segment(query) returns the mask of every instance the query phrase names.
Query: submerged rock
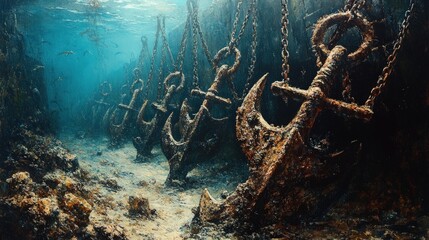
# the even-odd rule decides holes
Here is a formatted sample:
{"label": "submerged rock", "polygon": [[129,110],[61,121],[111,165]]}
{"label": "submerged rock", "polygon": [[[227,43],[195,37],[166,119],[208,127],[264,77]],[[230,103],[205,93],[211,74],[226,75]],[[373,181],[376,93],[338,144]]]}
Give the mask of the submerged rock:
{"label": "submerged rock", "polygon": [[128,212],[130,217],[141,217],[148,218],[152,216],[155,212],[150,209],[149,201],[148,199],[143,197],[129,196],[129,200],[128,201],[129,205],[129,209]]}
{"label": "submerged rock", "polygon": [[99,224],[95,224],[94,227],[93,227],[96,233],[96,239],[100,239],[119,240],[123,240],[128,239],[126,236],[124,228],[120,226],[109,225]]}
{"label": "submerged rock", "polygon": [[[1,234],[7,238],[14,239],[61,239],[82,236],[86,226],[89,224],[89,216],[93,208],[84,198],[81,191],[76,188],[64,188],[64,186],[70,185],[71,179],[63,177],[57,185],[53,186],[44,182],[38,183],[33,180],[28,172],[17,172],[6,180],[6,194],[0,198],[0,222],[2,222],[0,229]],[[18,221],[25,224],[16,224]]]}
{"label": "submerged rock", "polygon": [[100,183],[107,188],[113,191],[117,191],[123,188],[117,183],[118,182],[114,179],[107,179],[105,180],[101,180]]}
{"label": "submerged rock", "polygon": [[36,179],[40,179],[49,172],[59,169],[68,172],[74,172],[80,167],[76,156],[72,154],[61,146],[61,142],[51,137],[43,137],[33,133],[32,131],[26,130],[20,130],[17,134],[17,139],[11,143],[11,152],[4,164],[6,169],[15,169],[19,171],[27,171]]}

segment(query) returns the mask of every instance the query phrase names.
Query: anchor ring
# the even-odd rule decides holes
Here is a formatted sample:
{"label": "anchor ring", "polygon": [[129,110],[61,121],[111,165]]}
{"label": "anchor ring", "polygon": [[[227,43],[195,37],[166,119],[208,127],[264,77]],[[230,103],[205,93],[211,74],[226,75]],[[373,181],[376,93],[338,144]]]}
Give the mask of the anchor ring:
{"label": "anchor ring", "polygon": [[134,77],[135,77],[135,81],[132,84],[130,88],[131,95],[135,89],[136,91],[135,86],[139,83],[143,84],[142,85],[140,89],[140,90],[142,89],[144,85],[143,80],[142,81],[140,77],[141,73],[141,70],[137,68],[136,67],[133,71]]}
{"label": "anchor ring", "polygon": [[180,78],[180,80],[179,84],[176,88],[176,91],[182,89],[184,86],[185,81],[185,77],[183,73],[178,71],[176,72],[171,73],[165,78],[164,83],[165,89],[168,89],[170,81],[171,81],[176,78]]}
{"label": "anchor ring", "polygon": [[312,42],[318,52],[324,55],[324,57],[328,56],[331,50],[327,46],[324,42],[324,38],[327,31],[331,26],[340,24],[345,22],[349,22],[348,28],[355,26],[360,30],[363,40],[361,44],[357,50],[349,54],[348,55],[348,61],[357,61],[363,59],[367,56],[370,51],[371,47],[374,37],[374,31],[372,26],[370,22],[361,16],[357,15],[355,16],[349,11],[332,14],[327,16],[318,21],[315,27],[312,38]]}
{"label": "anchor ring", "polygon": [[[232,67],[228,68],[227,73],[229,75],[231,75],[237,71],[239,66],[241,62],[241,54],[239,50],[235,47],[234,46],[233,51],[235,54],[235,59],[234,63]],[[229,47],[225,47],[221,49],[220,49],[216,55],[215,56],[213,62],[214,66],[217,67],[218,63],[227,56],[230,52],[230,48]]]}
{"label": "anchor ring", "polygon": [[142,36],[141,38],[141,42],[144,44],[147,44],[147,37],[146,36]]}
{"label": "anchor ring", "polygon": [[107,97],[112,91],[112,85],[106,81],[104,81],[100,86],[100,91],[102,96]]}

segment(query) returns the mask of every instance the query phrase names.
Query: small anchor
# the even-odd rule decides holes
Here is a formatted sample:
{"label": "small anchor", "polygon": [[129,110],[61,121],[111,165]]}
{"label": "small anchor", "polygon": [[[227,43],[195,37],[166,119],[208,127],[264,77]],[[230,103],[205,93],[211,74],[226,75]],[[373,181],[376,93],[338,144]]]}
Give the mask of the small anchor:
{"label": "small anchor", "polygon": [[[204,100],[198,111],[192,119],[189,114],[189,106],[186,98],[182,104],[178,125],[181,138],[178,142],[173,136],[171,123],[173,114],[170,114],[164,126],[161,134],[162,138],[161,147],[168,160],[170,167],[170,171],[167,179],[166,184],[171,184],[176,182],[181,183],[185,180],[187,173],[194,168],[196,164],[200,161],[202,157],[210,153],[217,145],[219,141],[219,137],[212,131],[225,124],[228,118],[224,118],[218,119],[211,116],[209,109],[210,104],[215,102],[228,106],[232,104],[230,99],[217,96],[219,85],[230,76],[236,72],[240,64],[241,54],[237,47],[232,50],[235,55],[235,61],[232,68],[225,64],[216,68],[216,76],[210,88],[205,92],[198,89],[192,89],[191,94],[204,97]],[[225,47],[218,52],[214,59],[214,66],[217,66],[221,59],[225,57],[229,52],[229,48]]]}
{"label": "small anchor", "polygon": [[[139,77],[140,69],[134,69],[135,80],[132,84],[130,88],[132,95],[131,99],[128,105],[122,104],[118,104],[118,108],[113,112],[110,118],[110,132],[112,136],[112,144],[115,145],[119,142],[122,137],[123,133],[125,129],[130,116],[130,112],[139,112],[134,109],[136,102],[138,97],[142,91],[144,86],[143,80]],[[119,124],[115,124],[115,119],[116,121],[119,109],[126,110]],[[138,84],[141,84],[140,88],[136,88]]]}
{"label": "small anchor", "polygon": [[[164,86],[167,91],[164,97],[160,103],[153,103],[152,106],[156,111],[154,117],[149,121],[144,121],[144,114],[148,103],[147,99],[143,104],[139,112],[137,119],[137,126],[139,127],[140,135],[133,139],[133,143],[137,151],[137,155],[136,160],[140,161],[151,154],[151,150],[159,138],[162,126],[165,121],[168,110],[168,106],[173,96],[183,90],[185,82],[185,77],[183,73],[178,71],[169,74],[164,81]],[[179,79],[179,85],[171,84],[169,83],[175,79]]]}
{"label": "small anchor", "polygon": [[[109,111],[110,109],[111,104],[107,101],[112,91],[112,85],[106,81],[104,81],[104,82],[100,84],[100,89],[101,99],[99,100],[93,101],[97,104],[93,107],[93,115],[92,120],[93,120],[92,124],[93,128],[95,128],[100,119],[101,115],[105,116]],[[106,112],[105,114],[101,113],[105,110]]]}
{"label": "small anchor", "polygon": [[[354,63],[367,57],[372,45],[374,34],[371,24],[365,19],[359,16],[353,16],[349,11],[330,15],[319,20],[315,27],[312,40],[315,47],[323,56],[325,61],[308,89],[304,90],[292,87],[282,81],[274,82],[271,88],[273,93],[284,98],[289,97],[303,102],[297,114],[287,126],[277,127],[268,124],[260,112],[261,97],[267,78],[267,73],[251,89],[237,113],[236,135],[249,162],[250,174],[248,180],[237,187],[236,191],[222,203],[216,202],[211,196],[207,189],[204,190],[196,216],[202,222],[217,222],[230,220],[254,224],[259,227],[295,219],[306,214],[313,214],[318,211],[322,202],[332,196],[340,180],[340,176],[344,177],[343,170],[349,166],[350,161],[322,161],[315,151],[307,146],[310,132],[320,112],[326,109],[330,109],[337,114],[369,121],[374,113],[369,108],[352,103],[341,102],[328,97],[337,75],[343,70],[346,64]],[[356,26],[361,33],[363,40],[362,45],[354,52],[347,55],[347,51],[343,46],[337,45],[330,51],[323,42],[327,29],[346,20],[351,20],[351,27]]]}

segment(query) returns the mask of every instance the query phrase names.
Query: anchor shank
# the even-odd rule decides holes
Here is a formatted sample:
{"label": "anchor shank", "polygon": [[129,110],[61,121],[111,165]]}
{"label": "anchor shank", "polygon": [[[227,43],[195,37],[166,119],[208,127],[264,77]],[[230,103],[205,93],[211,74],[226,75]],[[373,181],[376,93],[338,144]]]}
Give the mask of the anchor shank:
{"label": "anchor shank", "polygon": [[139,89],[135,89],[137,90],[134,90],[132,98],[129,105],[128,106],[124,116],[121,124],[120,125],[121,127],[125,127],[124,126],[128,120],[129,116],[129,112],[128,108],[129,109],[135,110],[133,109],[138,96],[140,94],[140,90]]}
{"label": "anchor shank", "polygon": [[210,88],[208,90],[206,95],[205,93],[205,99],[201,105],[208,109],[209,105],[209,100],[215,100],[216,102],[223,103],[229,105],[231,105],[231,101],[228,99],[223,98],[218,96],[216,96],[219,86],[223,78],[224,79],[229,74],[228,69],[228,65],[223,65],[219,68],[218,68],[216,76],[214,81]]}
{"label": "anchor shank", "polygon": [[326,61],[322,67],[318,72],[312,83],[307,91],[308,98],[302,105],[296,117],[292,121],[289,125],[296,127],[300,133],[303,139],[307,139],[309,132],[313,126],[316,119],[318,115],[322,109],[323,104],[323,100],[329,95],[331,87],[332,87],[335,73],[338,73],[346,59],[346,49],[341,46],[336,46],[331,52],[328,57]]}

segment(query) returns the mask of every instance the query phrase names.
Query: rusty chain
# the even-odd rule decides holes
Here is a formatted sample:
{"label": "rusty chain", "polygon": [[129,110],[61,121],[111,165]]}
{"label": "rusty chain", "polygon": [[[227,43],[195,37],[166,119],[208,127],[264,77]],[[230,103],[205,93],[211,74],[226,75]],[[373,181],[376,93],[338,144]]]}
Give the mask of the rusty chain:
{"label": "rusty chain", "polygon": [[188,7],[188,14],[184,29],[184,30],[181,42],[180,49],[177,56],[176,65],[176,70],[182,72],[183,72],[184,56],[186,49],[187,40],[188,34],[190,30],[190,27],[192,19],[192,13],[190,7],[189,9],[190,0],[187,1]]}
{"label": "rusty chain", "polygon": [[147,37],[143,36],[141,38],[142,48],[139,57],[138,68],[142,69],[144,65],[144,63],[145,55],[149,52],[148,48]]}
{"label": "rusty chain", "polygon": [[192,51],[193,57],[193,88],[198,89],[200,89],[199,85],[198,66],[198,28],[196,23],[198,20],[198,6],[196,1],[191,1],[192,3],[192,29],[193,47]]}
{"label": "rusty chain", "polygon": [[228,43],[229,49],[230,52],[235,44],[235,37],[238,27],[238,22],[240,17],[241,7],[243,0],[238,0],[234,19],[233,26],[231,34],[231,38],[229,44]]}
{"label": "rusty chain", "polygon": [[415,4],[413,0],[410,0],[409,7],[405,13],[405,16],[400,28],[398,35],[393,48],[393,52],[388,56],[387,60],[387,64],[382,71],[381,75],[378,77],[377,84],[371,91],[370,95],[365,104],[368,108],[373,109],[376,98],[381,94],[387,83],[390,76],[394,70],[394,67],[397,61],[398,54],[402,47],[408,29],[410,24],[410,20]]}
{"label": "rusty chain", "polygon": [[166,59],[167,52],[169,48],[168,43],[165,36],[165,18],[164,16],[162,23],[161,30],[163,41],[164,42],[163,45],[161,53],[161,59],[159,67],[158,76],[157,99],[158,100],[160,99],[162,94],[163,94],[163,74],[164,66]]}
{"label": "rusty chain", "polygon": [[[201,44],[205,55],[207,59],[207,60],[210,64],[212,66],[214,65],[212,57],[205,39],[201,28],[198,16],[198,7],[197,3],[196,2],[197,7],[193,9],[195,10],[196,8],[196,15],[197,17],[194,19],[196,27],[197,27],[198,33],[200,37]],[[196,0],[195,0],[193,1],[198,1]]]}
{"label": "rusty chain", "polygon": [[252,35],[251,52],[251,56],[250,65],[248,71],[248,76],[243,89],[241,98],[244,99],[245,95],[246,95],[250,88],[250,81],[251,81],[253,77],[257,59],[257,47],[258,43],[257,40],[258,36],[257,33],[258,23],[257,0],[253,0],[252,17]]}
{"label": "rusty chain", "polygon": [[[251,54],[250,62],[248,70],[248,74],[241,95],[239,95],[237,91],[233,81],[232,76],[229,77],[228,83],[233,95],[234,100],[238,102],[243,100],[247,93],[250,87],[250,83],[253,77],[255,67],[257,59],[257,55],[256,50],[258,42],[257,41],[257,29],[258,25],[257,8],[257,0],[253,0],[250,2],[250,6],[248,10],[248,14],[246,16],[244,21],[248,22],[251,16],[252,18],[252,41],[250,50]],[[241,28],[240,32],[243,32],[239,36],[244,34],[244,31],[246,23]],[[235,30],[233,26],[233,33]],[[237,9],[241,9],[238,6]],[[231,47],[231,45],[228,46]]]}
{"label": "rusty chain", "polygon": [[165,21],[165,17],[163,17],[161,32],[161,34],[163,42],[163,46],[165,49],[167,55],[168,53],[169,60],[170,58],[171,65],[174,69],[175,68],[175,64],[173,56],[167,39],[166,32]]}
{"label": "rusty chain", "polygon": [[255,0],[251,1],[248,2],[250,2],[250,6],[247,11],[246,15],[245,15],[241,26],[237,36],[235,36],[237,33],[238,27],[238,23],[240,19],[240,15],[243,1],[242,0],[238,0],[232,29],[230,41],[228,45],[230,53],[233,48],[238,46],[241,39],[244,34],[246,28],[253,10],[252,11],[254,4],[255,6]]}
{"label": "rusty chain", "polygon": [[155,58],[157,54],[158,45],[158,41],[161,29],[161,25],[160,18],[158,15],[157,20],[157,30],[155,38],[155,42],[152,54],[151,61],[151,65],[147,81],[145,94],[144,95],[144,99],[147,99],[149,95],[150,87],[153,77],[154,70],[155,64]]}
{"label": "rusty chain", "polygon": [[183,37],[182,35],[182,38],[179,53],[178,52],[176,63],[176,70],[182,72],[183,70],[184,59],[185,49],[186,51],[187,36],[189,31],[190,25],[190,18],[189,15],[185,25]]}
{"label": "rusty chain", "polygon": [[346,102],[355,102],[355,100],[352,96],[351,94],[351,90],[352,88],[350,75],[348,71],[345,71],[342,84],[343,88],[342,94],[343,98]]}
{"label": "rusty chain", "polygon": [[286,83],[290,82],[289,81],[289,76],[290,68],[289,64],[288,39],[288,13],[289,15],[288,6],[288,0],[283,0],[281,1],[282,9],[282,16],[281,25],[282,41],[281,39],[282,45],[282,54],[281,52],[282,58],[282,73],[283,81]]}

